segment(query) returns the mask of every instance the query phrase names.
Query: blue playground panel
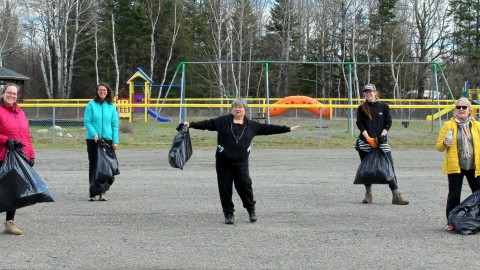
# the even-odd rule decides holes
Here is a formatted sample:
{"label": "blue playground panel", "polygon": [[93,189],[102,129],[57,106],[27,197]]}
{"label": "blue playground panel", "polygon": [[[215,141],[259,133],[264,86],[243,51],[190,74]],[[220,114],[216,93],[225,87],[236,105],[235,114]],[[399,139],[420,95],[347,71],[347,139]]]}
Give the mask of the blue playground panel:
{"label": "blue playground panel", "polygon": [[147,112],[149,115],[155,118],[159,121],[164,122],[172,122],[172,119],[170,118],[164,117],[159,115],[152,109],[148,109]]}

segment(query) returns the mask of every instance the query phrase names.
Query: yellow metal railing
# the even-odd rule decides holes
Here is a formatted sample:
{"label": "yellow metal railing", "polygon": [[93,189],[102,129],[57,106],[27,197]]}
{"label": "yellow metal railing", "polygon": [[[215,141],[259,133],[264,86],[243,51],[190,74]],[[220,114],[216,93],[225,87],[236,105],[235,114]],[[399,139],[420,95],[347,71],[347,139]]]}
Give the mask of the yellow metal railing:
{"label": "yellow metal railing", "polygon": [[[87,103],[93,99],[23,99],[22,103],[35,103],[39,104],[44,103]],[[408,102],[415,103],[432,103],[432,100],[428,99],[381,99],[381,101],[388,103]],[[226,101],[230,102],[236,99],[234,98],[185,98],[184,100],[187,102],[205,102],[209,101],[213,103],[213,101]],[[150,98],[151,104],[164,101],[170,103],[180,103],[181,98],[169,98],[165,99],[161,98]],[[333,102],[348,102],[348,98],[313,98],[320,102],[324,102],[328,103]],[[266,104],[266,98],[243,98],[248,102],[259,101]],[[451,103],[454,102],[450,99],[442,99],[438,101],[441,103]],[[270,102],[275,102],[283,98],[269,98]],[[352,100],[355,102],[362,102],[366,99],[360,98],[362,99],[356,98]],[[125,100],[124,98],[119,100]],[[433,102],[437,102],[435,99]]]}
{"label": "yellow metal railing", "polygon": [[[148,108],[230,108],[230,102],[236,99],[232,98],[186,98],[184,104],[180,104],[180,98],[172,98],[168,99],[155,99],[151,99],[152,103],[147,104],[143,103],[129,103],[129,100],[117,100],[116,106],[119,110],[119,117],[126,118],[131,122],[132,120],[133,108],[145,108],[145,115]],[[350,105],[345,103],[349,100],[345,98],[321,98],[315,99],[323,103],[321,104],[266,104],[266,98],[244,98],[248,103],[249,108],[257,108],[265,110],[268,108],[279,108],[302,109],[316,108],[329,110],[329,118],[333,119],[335,109],[356,109],[364,99],[355,99],[355,104]],[[417,99],[381,99],[385,102],[393,109],[435,109],[447,111],[454,108],[453,100],[440,100],[440,104],[411,104],[414,103],[431,103],[431,100]],[[18,105],[25,108],[84,108],[91,99],[26,99]],[[436,114],[427,116],[427,120],[435,118]],[[281,98],[272,98],[269,102],[276,102]],[[480,108],[480,105],[474,107],[477,112]],[[147,121],[145,116],[145,122]]]}

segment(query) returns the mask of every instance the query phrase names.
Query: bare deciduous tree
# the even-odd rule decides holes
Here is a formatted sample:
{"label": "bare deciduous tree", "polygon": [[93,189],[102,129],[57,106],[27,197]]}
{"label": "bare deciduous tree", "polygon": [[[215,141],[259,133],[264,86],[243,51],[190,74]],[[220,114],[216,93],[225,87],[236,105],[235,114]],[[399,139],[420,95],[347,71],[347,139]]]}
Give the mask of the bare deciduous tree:
{"label": "bare deciduous tree", "polygon": [[115,33],[115,18],[114,14],[111,14],[112,35],[112,39],[113,53],[112,58],[114,62],[115,68],[116,79],[115,80],[115,96],[118,96],[119,87],[120,73],[118,61],[117,48]]}
{"label": "bare deciduous tree", "polygon": [[14,50],[20,46],[18,39],[18,19],[13,10],[11,5],[15,5],[15,1],[4,0],[6,1],[0,1],[0,67],[4,66],[3,65],[3,59],[5,54],[11,54]]}
{"label": "bare deciduous tree", "polygon": [[86,14],[92,11],[92,6],[93,0],[60,0],[56,1],[27,1],[26,6],[31,17],[31,26],[35,27],[34,36],[28,37],[34,41],[39,49],[40,57],[42,60],[41,66],[45,83],[45,87],[46,93],[49,98],[69,98],[71,94],[73,73],[75,66],[77,45],[82,41],[79,38],[80,34],[87,29],[93,21],[93,17]]}
{"label": "bare deciduous tree", "polygon": [[[156,53],[155,32],[158,21],[160,16],[161,8],[161,0],[147,0],[146,3],[148,16],[150,23],[150,74],[150,78],[153,78],[154,72],[154,67],[156,60]],[[151,90],[149,93],[151,94]]]}
{"label": "bare deciduous tree", "polygon": [[169,51],[167,58],[163,67],[164,72],[163,73],[160,85],[161,85],[158,95],[158,99],[162,96],[163,86],[167,78],[167,74],[173,54],[173,49],[174,49],[181,25],[182,17],[183,19],[184,10],[183,6],[180,0],[176,0],[174,6],[174,12],[172,27],[173,28]]}
{"label": "bare deciduous tree", "polygon": [[[232,0],[209,0],[205,2],[210,11],[210,18],[212,35],[213,39],[212,40],[214,47],[215,57],[215,61],[220,62],[224,60],[223,52],[231,37],[231,30],[226,27],[227,23],[231,16],[229,7],[231,3],[229,2]],[[224,84],[223,65],[219,62],[216,67],[215,74],[219,91],[220,97],[226,97],[227,95]],[[225,37],[225,32],[228,34]]]}
{"label": "bare deciduous tree", "polygon": [[[448,4],[447,0],[410,0],[410,3],[413,9],[415,16],[415,26],[412,40],[415,50],[415,56],[418,62],[425,62],[432,61],[443,55],[445,53],[444,49],[445,45],[447,32],[449,25],[449,17],[447,16]],[[426,65],[419,65],[417,72],[417,85],[418,95],[423,96],[424,91],[427,86],[427,78],[426,78],[428,66]]]}

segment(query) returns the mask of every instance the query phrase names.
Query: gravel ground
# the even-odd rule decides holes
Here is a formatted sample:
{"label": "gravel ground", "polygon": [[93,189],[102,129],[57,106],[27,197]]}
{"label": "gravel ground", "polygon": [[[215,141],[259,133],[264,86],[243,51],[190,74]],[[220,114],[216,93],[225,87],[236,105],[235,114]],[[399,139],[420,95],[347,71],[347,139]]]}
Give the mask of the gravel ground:
{"label": "gravel ground", "polygon": [[[235,225],[224,225],[218,193],[214,165],[214,150],[195,150],[184,171],[168,167],[167,150],[118,150],[121,172],[109,193],[107,202],[88,202],[87,157],[86,150],[38,150],[35,167],[50,187],[56,202],[35,205],[17,210],[16,222],[26,235],[17,237],[0,233],[0,269],[478,269],[480,265],[478,258],[479,235],[466,236],[446,231],[444,212],[447,190],[447,177],[440,172],[443,154],[432,150],[392,150],[400,189],[411,203],[407,206],[392,205],[388,185],[374,185],[374,203],[370,205],[361,204],[365,188],[352,184],[359,161],[358,156],[353,149],[254,149],[250,159],[250,168],[257,205],[258,222],[251,224],[238,196],[234,192],[234,201],[236,208]],[[471,194],[465,183],[463,198]]]}

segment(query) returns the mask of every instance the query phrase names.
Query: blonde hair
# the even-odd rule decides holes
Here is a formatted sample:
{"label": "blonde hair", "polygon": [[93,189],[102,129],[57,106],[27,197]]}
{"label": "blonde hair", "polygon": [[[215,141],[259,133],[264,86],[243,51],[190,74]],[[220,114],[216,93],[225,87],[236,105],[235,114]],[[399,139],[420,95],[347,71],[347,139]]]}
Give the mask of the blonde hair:
{"label": "blonde hair", "polygon": [[473,120],[474,120],[474,118],[472,114],[473,112],[473,110],[471,102],[469,99],[465,97],[463,97],[459,98],[455,103],[455,106],[459,106],[457,105],[461,102],[459,101],[465,101],[466,104],[468,108],[469,113],[469,117]]}

